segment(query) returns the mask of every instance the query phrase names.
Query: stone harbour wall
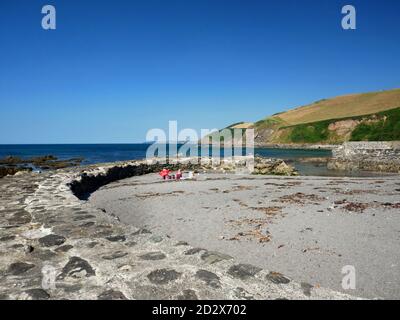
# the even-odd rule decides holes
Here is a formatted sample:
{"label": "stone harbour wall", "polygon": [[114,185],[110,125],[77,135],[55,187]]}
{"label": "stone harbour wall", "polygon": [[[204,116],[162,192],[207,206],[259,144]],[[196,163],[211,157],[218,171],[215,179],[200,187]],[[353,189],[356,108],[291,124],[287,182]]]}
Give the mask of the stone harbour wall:
{"label": "stone harbour wall", "polygon": [[362,170],[384,172],[400,173],[400,144],[399,140],[394,142],[347,142],[333,150],[332,153],[333,157],[328,163],[328,168],[338,170]]}
{"label": "stone harbour wall", "polygon": [[254,158],[244,157],[228,158],[224,159],[217,165],[213,165],[212,161],[206,162],[205,159],[199,158],[198,161],[193,161],[193,158],[183,158],[171,160],[167,163],[160,163],[158,159],[146,161],[137,161],[133,164],[128,163],[116,164],[105,172],[95,175],[91,175],[83,172],[79,179],[72,182],[69,185],[74,195],[82,200],[86,200],[89,195],[100,187],[109,183],[126,178],[161,171],[164,167],[174,171],[178,169],[184,170],[203,171],[243,172],[249,160],[255,162],[253,174],[267,174],[293,176],[298,174],[292,166],[286,164],[283,160],[279,159],[264,158],[258,157]]}
{"label": "stone harbour wall", "polygon": [[0,299],[286,299],[351,299],[351,296],[303,283],[297,283],[279,272],[272,272],[247,264],[239,264],[229,255],[204,248],[193,248],[188,243],[153,234],[152,230],[140,229],[123,224],[103,210],[96,209],[83,199],[87,193],[110,181],[128,176],[147,173],[156,170],[156,164],[148,165],[141,162],[122,163],[62,169],[40,173],[28,172],[0,179]]}

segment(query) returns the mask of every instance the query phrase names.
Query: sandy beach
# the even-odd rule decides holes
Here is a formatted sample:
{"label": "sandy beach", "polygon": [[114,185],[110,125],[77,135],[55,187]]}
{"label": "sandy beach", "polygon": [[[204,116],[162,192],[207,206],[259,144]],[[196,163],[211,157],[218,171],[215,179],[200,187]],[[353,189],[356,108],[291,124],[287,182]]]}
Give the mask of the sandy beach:
{"label": "sandy beach", "polygon": [[[225,174],[203,174],[190,181],[162,181],[157,173],[122,180],[106,185],[91,195],[90,200],[92,205],[118,217],[124,223],[149,229],[154,233],[179,241],[186,241],[195,248],[221,251],[232,256],[239,262],[252,264],[269,270],[282,272],[298,282],[303,282],[367,298],[400,298],[400,254],[398,250],[400,241],[400,180],[398,176],[363,178],[283,177]],[[356,273],[356,290],[343,290],[342,285],[342,268],[347,265],[355,266]]]}

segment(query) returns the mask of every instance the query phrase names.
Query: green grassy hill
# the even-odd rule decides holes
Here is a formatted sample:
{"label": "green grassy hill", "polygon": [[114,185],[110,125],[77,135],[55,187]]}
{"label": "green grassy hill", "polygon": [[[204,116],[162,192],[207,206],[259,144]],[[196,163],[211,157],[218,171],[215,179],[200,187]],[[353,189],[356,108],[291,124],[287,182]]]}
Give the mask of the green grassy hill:
{"label": "green grassy hill", "polygon": [[[385,141],[400,140],[400,89],[385,91],[355,94],[320,100],[309,105],[303,106],[287,111],[278,113],[254,123],[239,122],[224,128],[232,132],[236,128],[240,129],[255,128],[255,143],[259,145],[268,144],[299,144],[310,143],[335,144],[347,141]],[[209,139],[214,135],[211,135],[202,139]],[[219,132],[224,133],[224,129]]]}
{"label": "green grassy hill", "polygon": [[[387,141],[400,140],[400,108],[396,108],[389,110],[369,115],[336,119],[325,120],[312,123],[283,127],[279,130],[281,134],[277,140],[287,143],[338,143],[346,141]],[[346,124],[350,124],[342,128],[341,133],[334,129],[335,125],[340,128],[340,124]]]}
{"label": "green grassy hill", "polygon": [[289,125],[315,122],[324,120],[344,118],[376,113],[399,107],[400,107],[400,89],[391,90],[342,96],[329,99],[323,99],[309,105],[300,107],[272,116],[272,118],[278,118]]}
{"label": "green grassy hill", "polygon": [[373,140],[377,141],[388,140],[400,140],[400,89],[351,95],[321,100],[311,104],[277,114],[255,123],[253,127],[256,133],[256,143],[260,144],[275,143],[339,143],[347,141]]}

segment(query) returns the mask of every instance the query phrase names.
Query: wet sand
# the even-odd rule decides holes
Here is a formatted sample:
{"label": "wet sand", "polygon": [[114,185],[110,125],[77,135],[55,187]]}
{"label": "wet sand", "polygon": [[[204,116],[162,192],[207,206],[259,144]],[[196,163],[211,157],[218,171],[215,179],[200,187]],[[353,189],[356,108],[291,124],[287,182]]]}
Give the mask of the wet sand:
{"label": "wet sand", "polygon": [[[118,181],[103,187],[94,193],[89,199],[92,204],[119,218],[123,222],[148,229],[157,234],[166,235],[174,239],[188,242],[193,246],[227,253],[243,263],[248,263],[285,274],[298,282],[304,282],[367,298],[379,298],[400,299],[400,177],[368,178],[281,177],[210,174],[203,174],[191,181],[161,181],[157,173]],[[356,290],[344,290],[341,285],[343,276],[342,268],[347,265],[355,266],[356,273]]]}

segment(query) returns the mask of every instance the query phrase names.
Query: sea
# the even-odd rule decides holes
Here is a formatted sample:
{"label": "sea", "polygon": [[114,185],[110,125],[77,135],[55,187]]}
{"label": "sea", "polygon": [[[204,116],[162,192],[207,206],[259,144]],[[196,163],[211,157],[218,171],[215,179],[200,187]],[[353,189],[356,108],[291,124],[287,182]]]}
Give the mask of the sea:
{"label": "sea", "polygon": [[[146,151],[152,144],[140,143],[134,144],[33,144],[25,145],[21,144],[15,145],[0,145],[0,158],[11,156],[19,157],[25,159],[38,156],[49,155],[55,156],[60,160],[64,160],[74,158],[84,158],[82,165],[110,162],[143,159],[146,157]],[[324,164],[308,163],[298,161],[299,158],[304,158],[327,157],[331,156],[331,150],[289,149],[266,148],[255,148],[253,153],[264,157],[277,158],[288,160],[294,165],[301,175],[314,176],[376,176],[381,174],[366,172],[345,172],[332,170],[328,170]],[[223,156],[223,150],[220,155]]]}

